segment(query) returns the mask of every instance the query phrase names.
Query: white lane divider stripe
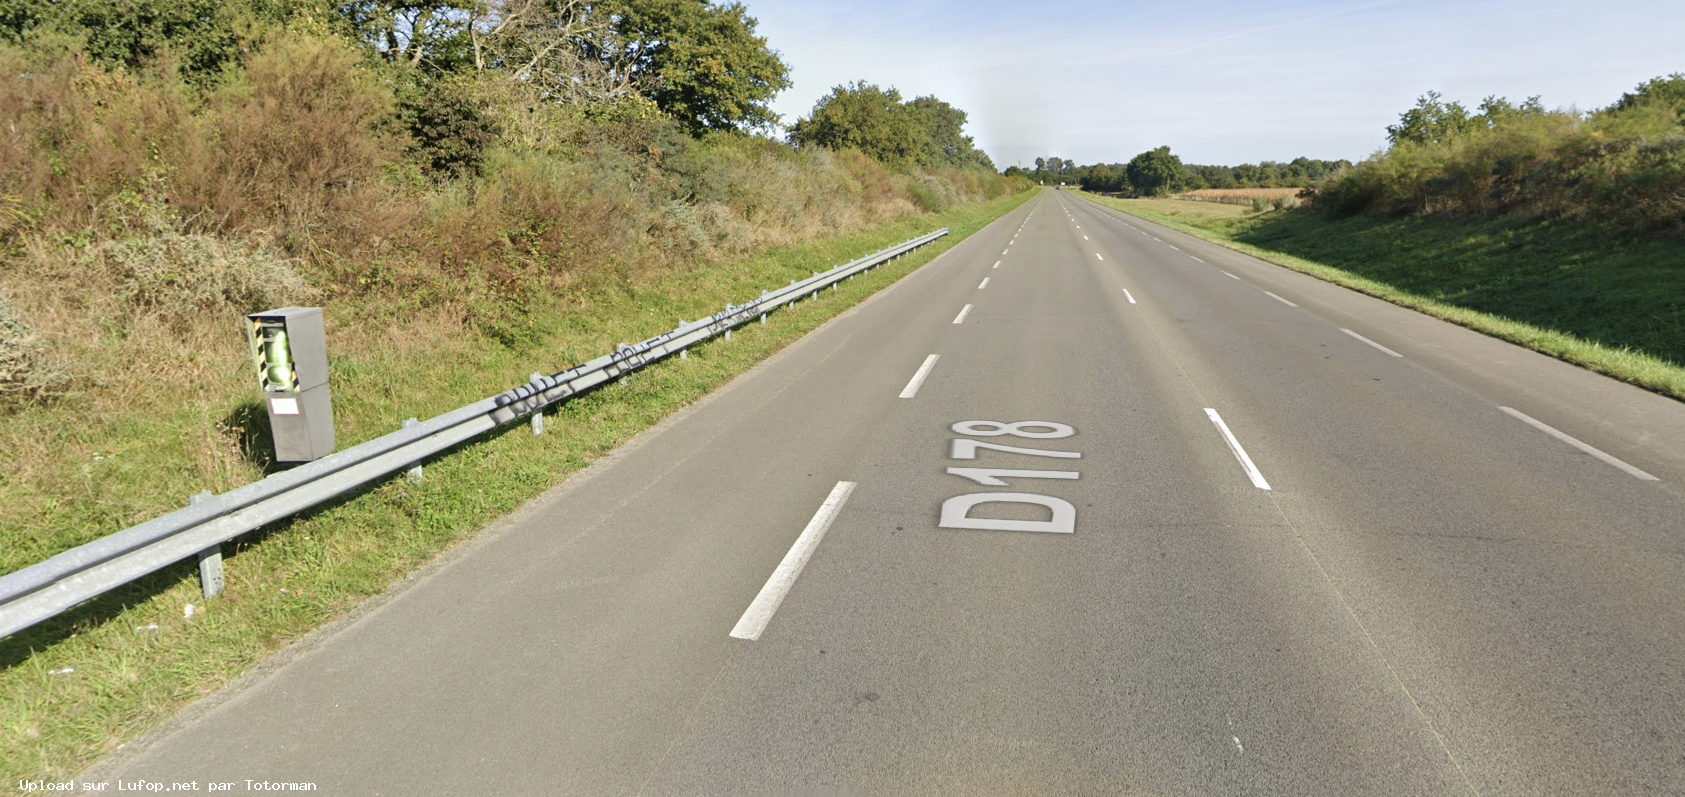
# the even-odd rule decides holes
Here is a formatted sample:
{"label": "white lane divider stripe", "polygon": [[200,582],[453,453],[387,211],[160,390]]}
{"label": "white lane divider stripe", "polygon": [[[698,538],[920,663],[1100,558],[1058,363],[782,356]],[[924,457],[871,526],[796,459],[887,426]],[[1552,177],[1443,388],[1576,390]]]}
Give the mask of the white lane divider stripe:
{"label": "white lane divider stripe", "polygon": [[966,304],[956,317],[952,323],[955,324],[961,324],[970,311],[972,310],[973,306],[972,304]]}
{"label": "white lane divider stripe", "polygon": [[796,540],[794,544],[730,633],[730,637],[751,641],[758,640],[831,524],[856,486],[853,482],[842,481],[837,484]]}
{"label": "white lane divider stripe", "polygon": [[1123,289],[1123,293],[1124,292],[1130,304],[1135,304],[1137,303],[1135,299],[1128,289]]}
{"label": "white lane divider stripe", "polygon": [[978,291],[986,288],[991,278],[984,278],[978,287]]}
{"label": "white lane divider stripe", "polygon": [[1198,262],[1204,263],[1206,262],[1196,256],[1194,256],[1190,255],[1191,258]]}
{"label": "white lane divider stripe", "polygon": [[1232,273],[1222,269],[1222,273],[1231,278],[1236,279],[1240,279],[1238,276]]}
{"label": "white lane divider stripe", "polygon": [[1168,245],[1169,247],[1170,248],[1177,251],[1181,251],[1179,248],[1173,245]]}
{"label": "white lane divider stripe", "polygon": [[933,353],[924,362],[900,394],[900,398],[911,398],[915,396],[920,387],[931,371],[940,357]]}
{"label": "white lane divider stripe", "polygon": [[1242,447],[1215,409],[1205,407],[1205,412],[1220,431],[1232,452],[1243,467],[1254,486],[1261,490],[1271,490],[1270,486],[1261,473]]}
{"label": "white lane divider stripe", "polygon": [[1340,328],[1342,332],[1382,352],[1394,357],[1402,357],[1403,355],[1361,335],[1349,329],[1344,328]]}
{"label": "white lane divider stripe", "polygon": [[1097,259],[1104,261],[1103,260],[1103,256],[1098,253],[1096,253]]}
{"label": "white lane divider stripe", "polygon": [[992,268],[999,268],[1001,264],[1001,261],[997,260],[997,261],[993,266]]}
{"label": "white lane divider stripe", "polygon": [[1295,303],[1269,291],[1264,291],[1265,294],[1291,307],[1298,307]]}
{"label": "white lane divider stripe", "polygon": [[1499,409],[1515,418],[1524,422],[1638,479],[1650,481],[1660,481],[1656,477],[1573,437],[1510,407],[1500,405]]}
{"label": "white lane divider stripe", "polygon": [[1089,240],[1089,236],[1085,235],[1083,236],[1084,240]]}

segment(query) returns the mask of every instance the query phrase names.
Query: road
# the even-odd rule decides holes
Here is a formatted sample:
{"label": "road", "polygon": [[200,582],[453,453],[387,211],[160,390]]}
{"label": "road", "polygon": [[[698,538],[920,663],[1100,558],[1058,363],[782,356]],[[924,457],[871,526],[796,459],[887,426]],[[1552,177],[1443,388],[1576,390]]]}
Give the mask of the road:
{"label": "road", "polygon": [[1685,405],[1050,190],[481,535],[389,598],[313,638],[87,774],[115,780],[312,782],[326,795],[574,794],[1685,795]]}

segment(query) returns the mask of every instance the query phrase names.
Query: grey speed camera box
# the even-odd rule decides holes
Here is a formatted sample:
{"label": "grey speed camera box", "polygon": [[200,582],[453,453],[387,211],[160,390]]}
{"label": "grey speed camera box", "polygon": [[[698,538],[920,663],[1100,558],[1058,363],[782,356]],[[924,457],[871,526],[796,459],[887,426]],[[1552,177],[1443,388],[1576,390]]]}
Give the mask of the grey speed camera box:
{"label": "grey speed camera box", "polygon": [[247,331],[253,363],[269,417],[277,462],[300,462],[316,460],[333,452],[335,445],[329,387],[323,316],[320,308],[283,308],[247,316]]}

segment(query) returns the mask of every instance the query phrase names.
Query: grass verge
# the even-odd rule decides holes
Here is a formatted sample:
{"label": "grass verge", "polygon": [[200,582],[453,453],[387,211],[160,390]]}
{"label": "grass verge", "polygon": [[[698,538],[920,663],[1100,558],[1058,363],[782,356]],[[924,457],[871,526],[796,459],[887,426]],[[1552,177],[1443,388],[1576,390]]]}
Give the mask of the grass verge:
{"label": "grass verge", "polygon": [[[380,435],[409,415],[425,417],[522,383],[532,370],[555,371],[604,353],[616,342],[639,340],[749,297],[945,225],[953,234],[907,258],[769,316],[767,325],[746,325],[728,343],[716,340],[628,377],[623,386],[601,389],[553,407],[543,437],[516,423],[428,463],[422,483],[395,478],[225,546],[226,593],[203,606],[191,564],[179,564],[0,643],[0,781],[7,788],[25,779],[64,780],[192,701],[221,687],[292,640],[346,612],[511,510],[894,281],[1035,195],[1026,192],[827,241],[699,269],[640,288],[595,290],[586,309],[535,314],[537,345],[517,351],[479,340],[458,348],[336,358],[331,375],[343,447]],[[148,490],[182,498],[198,488],[147,465],[148,446],[172,446],[212,436],[219,415],[242,412],[238,406],[214,412],[191,411],[149,420],[125,419],[65,433],[129,441],[81,467],[84,478],[120,480],[132,491]],[[37,528],[0,528],[0,548],[10,549],[3,572],[75,543],[77,522],[100,520],[98,507],[67,508],[68,514],[37,519]]]}
{"label": "grass verge", "polygon": [[1086,199],[1282,266],[1497,337],[1679,400],[1685,399],[1685,248],[1672,239],[1643,237],[1582,222],[1426,217],[1328,219],[1306,209],[1254,214],[1243,208],[1215,203],[1116,199],[1085,194]]}

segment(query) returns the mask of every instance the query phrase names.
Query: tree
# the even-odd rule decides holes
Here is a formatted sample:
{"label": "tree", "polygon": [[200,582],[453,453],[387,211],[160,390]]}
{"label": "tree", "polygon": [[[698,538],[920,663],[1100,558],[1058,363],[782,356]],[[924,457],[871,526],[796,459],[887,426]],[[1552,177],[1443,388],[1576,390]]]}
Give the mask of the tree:
{"label": "tree", "polygon": [[1484,126],[1483,122],[1471,117],[1466,108],[1457,102],[1443,103],[1439,92],[1429,91],[1425,96],[1418,98],[1416,106],[1400,115],[1400,123],[1386,127],[1389,140],[1394,146],[1407,142],[1421,144],[1441,143]]}
{"label": "tree", "polygon": [[695,133],[712,130],[771,127],[779,120],[768,104],[776,94],[789,86],[788,67],[755,30],[758,23],[740,2],[717,6],[708,0],[610,0],[593,8],[611,15],[613,39],[587,44],[587,54],[598,58],[614,70],[624,70],[624,77],[643,95]]}
{"label": "tree", "polygon": [[627,63],[612,61],[606,54],[621,52],[621,48],[605,44],[613,39],[612,21],[606,14],[594,13],[586,0],[481,0],[473,5],[467,27],[475,73],[497,72],[528,87],[547,100],[580,103],[618,100],[635,90]]}
{"label": "tree", "polygon": [[835,88],[820,100],[808,117],[799,120],[791,127],[790,140],[798,146],[818,145],[833,148],[851,147],[885,163],[926,166],[954,166],[996,170],[986,154],[975,148],[972,138],[963,134],[967,113],[931,95],[902,103],[900,92],[859,81]]}
{"label": "tree", "polygon": [[808,117],[799,120],[791,127],[790,140],[798,146],[816,145],[836,149],[851,147],[883,162],[901,162],[913,159],[918,148],[910,118],[901,112],[901,96],[895,88],[886,89],[858,81],[842,86],[833,87],[831,93],[820,99]]}
{"label": "tree", "polygon": [[1179,158],[1171,153],[1167,145],[1136,155],[1127,165],[1125,169],[1127,180],[1135,191],[1149,195],[1165,194],[1175,190],[1183,177],[1183,166]]}
{"label": "tree", "polygon": [[1643,105],[1658,104],[1671,106],[1685,118],[1685,73],[1674,73],[1667,76],[1654,78],[1639,85],[1631,92],[1627,92],[1608,110],[1616,112],[1623,111]]}
{"label": "tree", "polygon": [[[903,106],[902,111],[910,116],[915,135],[919,138],[922,150],[915,158],[922,166],[985,164],[990,171],[994,170],[986,155],[975,150],[973,138],[962,134],[968,116],[965,112],[933,96],[917,97]],[[976,159],[982,157],[981,163]]]}

